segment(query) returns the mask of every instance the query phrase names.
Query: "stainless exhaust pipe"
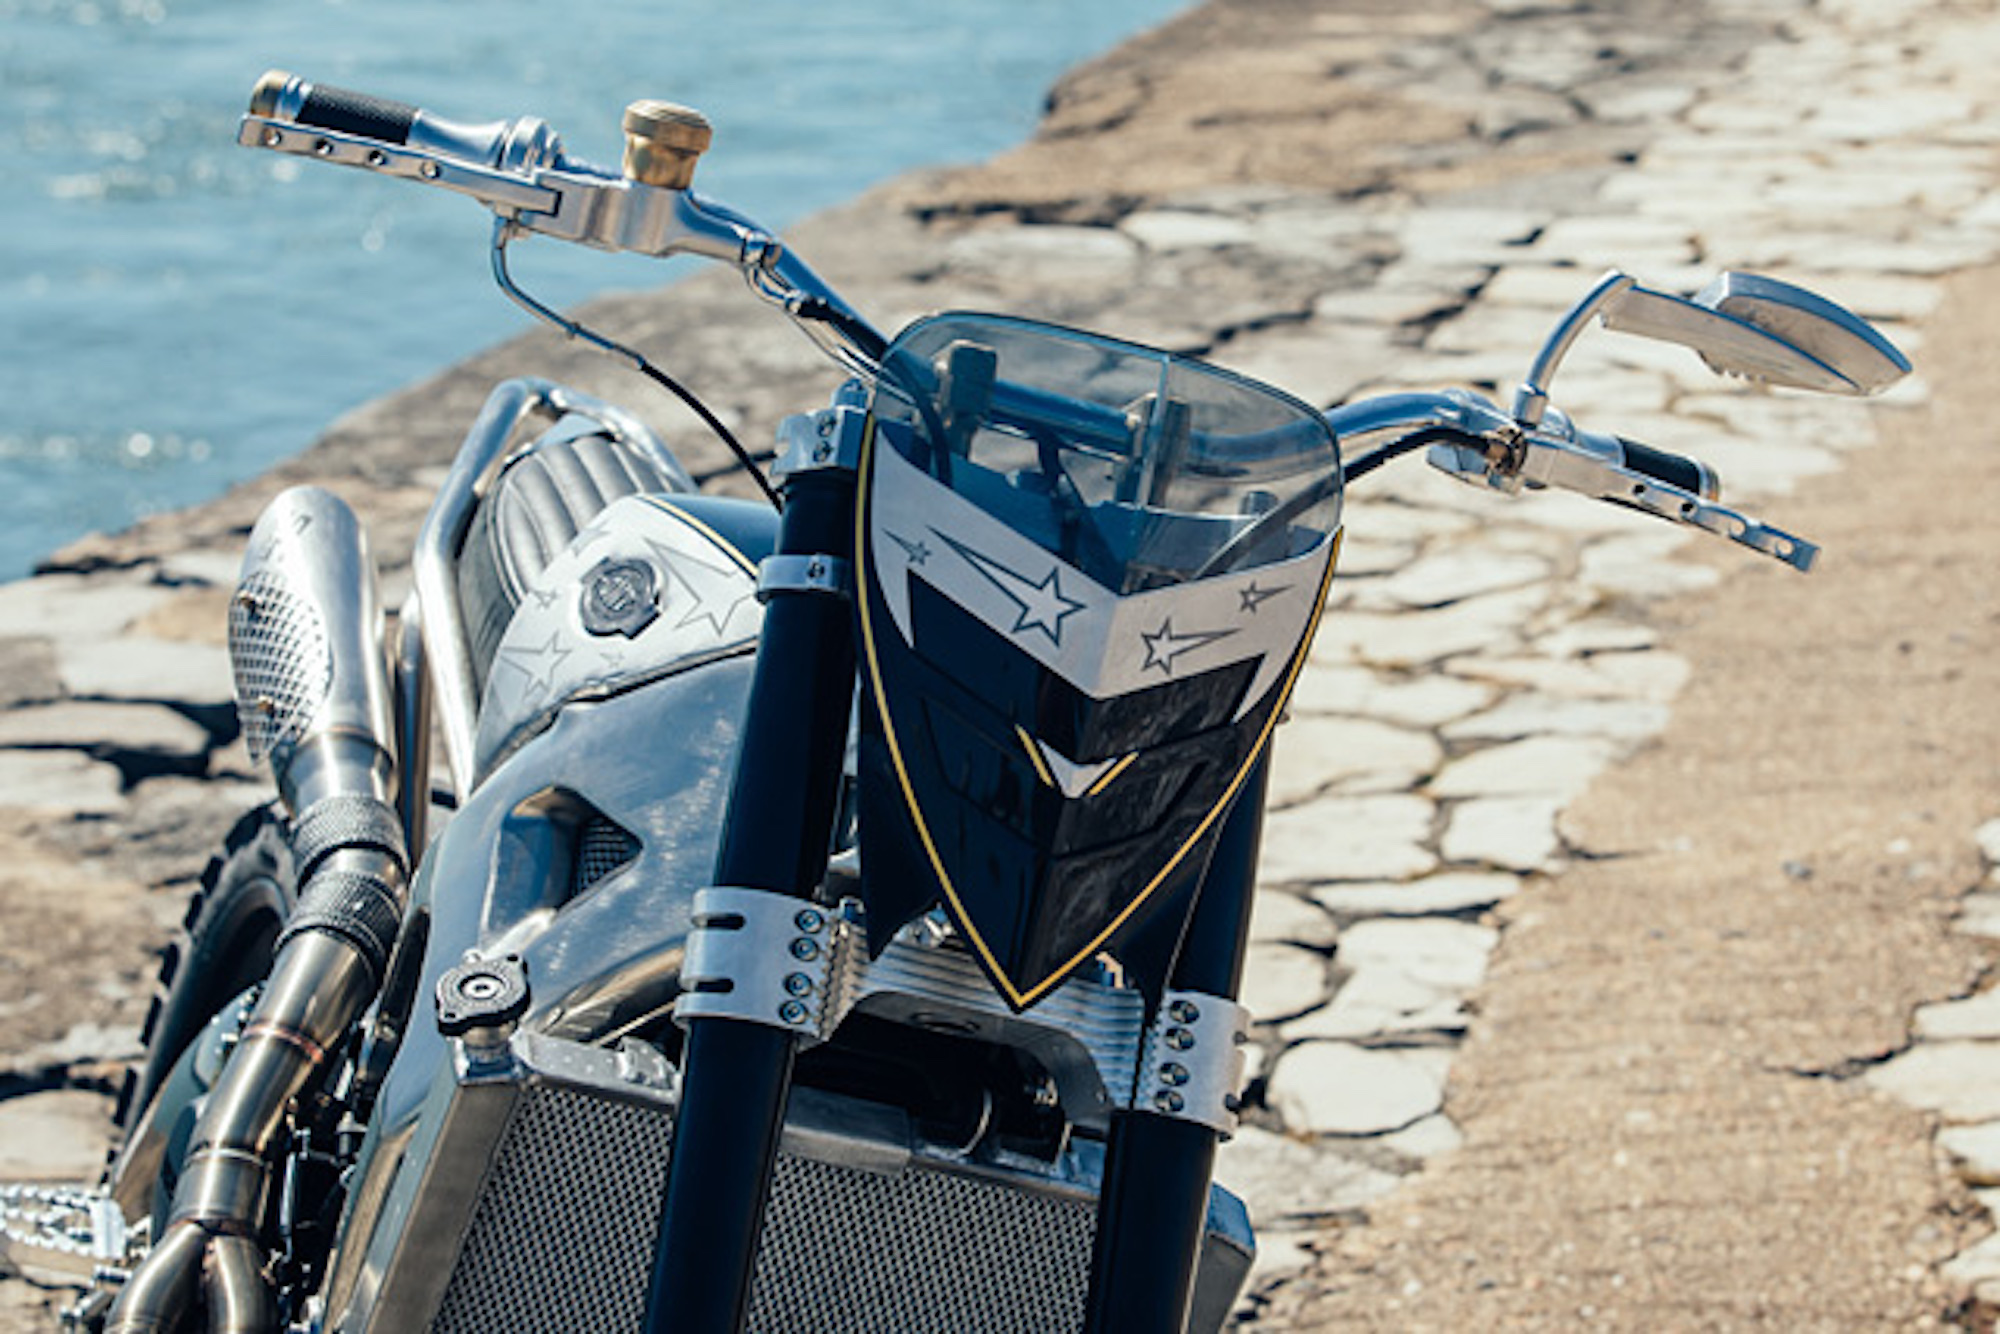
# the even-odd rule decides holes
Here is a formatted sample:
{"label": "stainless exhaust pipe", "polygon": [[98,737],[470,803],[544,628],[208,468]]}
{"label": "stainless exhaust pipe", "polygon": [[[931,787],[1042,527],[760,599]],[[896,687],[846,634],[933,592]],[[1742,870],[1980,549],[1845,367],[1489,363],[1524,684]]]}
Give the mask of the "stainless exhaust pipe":
{"label": "stainless exhaust pipe", "polygon": [[301,885],[299,905],[286,926],[268,982],[194,1129],[166,1235],[134,1273],[109,1315],[109,1334],[171,1329],[200,1294],[213,1328],[245,1332],[271,1328],[277,1313],[255,1242],[270,1193],[270,1153],[289,1104],[339,1050],[344,1036],[377,991],[400,923],[408,868],[404,824],[393,803],[398,794],[395,718],[373,565],[359,524],[346,505],[323,489],[295,488],[274,499],[254,528],[230,619],[230,646],[244,731],[253,756],[267,759],[293,825],[294,858]]}
{"label": "stainless exhaust pipe", "polygon": [[280,494],[264,512],[252,532],[229,619],[229,647],[236,680],[239,719],[253,759],[269,758],[282,800],[295,816],[323,796],[361,794],[387,802],[394,797],[394,716],[375,571],[362,529],[351,510],[329,491],[301,486]]}

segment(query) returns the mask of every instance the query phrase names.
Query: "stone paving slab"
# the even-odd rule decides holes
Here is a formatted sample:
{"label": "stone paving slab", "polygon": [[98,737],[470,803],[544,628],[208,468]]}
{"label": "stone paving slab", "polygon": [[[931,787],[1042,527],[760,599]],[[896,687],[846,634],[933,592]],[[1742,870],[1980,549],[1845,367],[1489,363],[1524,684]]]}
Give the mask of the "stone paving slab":
{"label": "stone paving slab", "polygon": [[101,816],[118,812],[124,805],[122,776],[116,766],[94,760],[79,752],[65,750],[16,751],[6,755],[0,765],[0,808],[61,813],[72,818]]}
{"label": "stone paving slab", "polygon": [[139,752],[180,759],[199,759],[207,753],[210,734],[206,729],[164,705],[66,701],[17,709],[0,716],[0,751],[72,748],[93,751]]}
{"label": "stone paving slab", "polygon": [[1449,1053],[1440,1049],[1375,1049],[1344,1042],[1314,1041],[1294,1046],[1269,1080],[1267,1100],[1289,1125],[1318,1135],[1377,1135],[1405,1129],[1436,1113],[1441,1108]]}
{"label": "stone paving slab", "polygon": [[95,1176],[102,1165],[106,1140],[111,1128],[103,1097],[80,1090],[58,1090],[0,1101],[0,1180],[14,1182],[59,1183],[87,1180]]}

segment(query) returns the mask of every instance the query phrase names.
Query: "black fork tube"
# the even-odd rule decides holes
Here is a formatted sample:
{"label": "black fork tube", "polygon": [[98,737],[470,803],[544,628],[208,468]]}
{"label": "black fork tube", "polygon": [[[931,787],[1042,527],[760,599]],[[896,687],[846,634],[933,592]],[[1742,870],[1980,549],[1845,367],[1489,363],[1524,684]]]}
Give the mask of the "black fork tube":
{"label": "black fork tube", "polygon": [[[648,1301],[647,1334],[737,1334],[743,1321],[796,1051],[794,1034],[774,1027],[716,1016],[697,1016],[688,1021],[680,1101]],[[716,883],[809,897],[824,870],[850,718],[855,674],[851,608],[847,601],[821,592],[775,591],[767,603],[741,745],[717,862]],[[790,555],[827,555],[850,561],[855,481],[851,472],[829,470],[796,474],[788,483],[778,551]]]}
{"label": "black fork tube", "polygon": [[[1099,1204],[1085,1334],[1183,1334],[1187,1322],[1209,1198],[1218,1135],[1204,1125],[1142,1109],[1113,1113]],[[1253,896],[1268,775],[1268,748],[1227,816],[1172,973],[1172,988],[1235,999],[1239,992]]]}

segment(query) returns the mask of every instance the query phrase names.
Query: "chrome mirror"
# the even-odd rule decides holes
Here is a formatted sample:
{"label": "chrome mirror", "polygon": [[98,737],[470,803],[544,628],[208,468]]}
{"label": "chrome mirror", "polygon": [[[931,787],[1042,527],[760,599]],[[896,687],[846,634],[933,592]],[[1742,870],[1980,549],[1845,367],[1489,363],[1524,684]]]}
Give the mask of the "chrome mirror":
{"label": "chrome mirror", "polygon": [[1865,320],[1808,290],[1767,277],[1726,271],[1689,301],[1634,286],[1603,313],[1606,327],[1692,347],[1715,371],[1794,388],[1849,395],[1870,395],[1891,385],[1912,369],[1904,356]]}
{"label": "chrome mirror", "polygon": [[1568,348],[1594,315],[1608,328],[1677,344],[1693,349],[1715,371],[1778,386],[1854,396],[1874,394],[1894,384],[1912,369],[1906,358],[1866,320],[1805,289],[1770,278],[1726,271],[1690,300],[1641,287],[1628,274],[1608,273],[1566,315],[1549,337],[1515,399],[1515,415],[1526,425],[1538,424],[1547,401],[1547,387]]}

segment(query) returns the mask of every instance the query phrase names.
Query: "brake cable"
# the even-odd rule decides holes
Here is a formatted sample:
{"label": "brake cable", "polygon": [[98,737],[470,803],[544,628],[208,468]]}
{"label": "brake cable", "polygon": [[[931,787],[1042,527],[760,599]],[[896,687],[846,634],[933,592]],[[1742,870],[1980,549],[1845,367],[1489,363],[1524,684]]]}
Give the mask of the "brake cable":
{"label": "brake cable", "polygon": [[507,264],[506,246],[520,230],[503,217],[496,220],[492,244],[492,273],[502,292],[533,316],[559,329],[565,336],[584,342],[621,359],[681,401],[716,435],[735,457],[775,510],[783,510],[780,498],[752,456],[728,428],[691,390],[652,363],[645,355],[560,314],[526,293],[513,280]]}

